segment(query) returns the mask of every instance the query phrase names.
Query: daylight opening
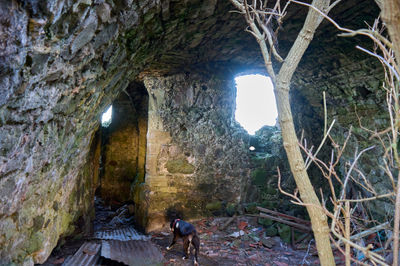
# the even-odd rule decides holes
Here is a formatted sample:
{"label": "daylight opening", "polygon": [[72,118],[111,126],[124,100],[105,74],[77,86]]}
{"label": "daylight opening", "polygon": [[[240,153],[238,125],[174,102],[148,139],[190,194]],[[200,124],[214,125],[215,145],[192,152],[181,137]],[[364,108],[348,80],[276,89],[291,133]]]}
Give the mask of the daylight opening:
{"label": "daylight opening", "polygon": [[103,127],[107,127],[111,124],[112,116],[112,104],[102,116],[101,123]]}
{"label": "daylight opening", "polygon": [[235,78],[237,90],[236,99],[236,106],[235,119],[246,129],[249,134],[254,135],[256,131],[266,125],[271,126],[275,126],[277,117],[278,116],[272,82],[269,77],[261,75],[245,75],[243,76],[239,76]]}

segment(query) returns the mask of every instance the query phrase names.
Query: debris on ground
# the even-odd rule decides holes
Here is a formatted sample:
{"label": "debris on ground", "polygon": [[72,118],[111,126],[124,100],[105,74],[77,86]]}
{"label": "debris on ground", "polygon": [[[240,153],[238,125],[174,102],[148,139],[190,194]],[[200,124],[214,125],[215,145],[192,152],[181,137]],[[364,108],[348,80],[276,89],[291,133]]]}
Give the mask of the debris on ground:
{"label": "debris on ground", "polygon": [[[235,218],[235,222],[231,222],[224,229],[224,225],[233,217],[219,218],[210,218],[190,222],[195,226],[200,238],[201,242],[199,261],[199,265],[305,265],[319,265],[319,261],[315,251],[314,243],[308,244],[310,240],[305,238],[306,243],[300,243],[293,247],[286,243],[278,236],[271,237],[267,236],[264,228],[258,224],[257,217],[239,216]],[[192,261],[184,261],[180,258],[183,256],[182,243],[178,242],[170,251],[162,250],[166,260],[166,265],[193,265]],[[173,235],[166,236],[167,229],[152,235],[152,241],[165,249]]]}
{"label": "debris on ground", "polygon": [[101,247],[101,256],[106,258],[132,266],[155,265],[161,265],[164,259],[162,254],[155,244],[149,241],[133,240],[127,241],[109,240],[107,241],[103,240]]}
{"label": "debris on ground", "polygon": [[150,236],[142,234],[134,228],[133,204],[127,204],[119,206],[115,203],[111,206],[106,206],[101,199],[96,198],[95,203],[96,213],[95,211],[94,230],[94,234],[78,241],[68,242],[60,248],[57,248],[43,265],[49,266],[53,265],[74,266],[78,265],[97,266],[114,266],[127,265],[132,266],[155,265],[163,265],[164,259],[159,247],[150,240]]}
{"label": "debris on ground", "polygon": [[[260,217],[244,216],[237,216],[233,217],[212,217],[190,222],[195,226],[201,241],[199,260],[199,265],[219,265],[223,266],[234,265],[268,265],[272,266],[299,265],[320,265],[312,235],[308,232],[297,234],[296,241],[287,241],[283,237],[286,233],[293,234],[289,226],[282,224],[274,224],[275,232],[271,232],[268,227],[260,223]],[[193,250],[189,260],[183,260],[183,248],[181,240],[169,250],[165,249],[170,243],[172,236],[167,227],[150,235],[144,235],[134,229],[133,222],[133,208],[128,204],[121,206],[104,206],[101,200],[97,200],[95,227],[94,234],[88,239],[84,239],[74,244],[74,250],[68,248],[68,243],[54,253],[44,265],[70,265],[74,254],[79,257],[85,256],[98,259],[95,265],[167,265],[186,266],[193,265]],[[343,256],[339,251],[335,251],[335,258],[338,265],[343,265],[344,260]],[[300,220],[290,220],[296,223],[302,224]],[[285,220],[290,218],[277,215]]]}
{"label": "debris on ground", "polygon": [[63,261],[63,266],[74,265],[81,265],[83,261],[87,265],[95,265],[98,260],[99,260],[100,256],[100,250],[101,246],[99,243],[93,242],[85,242],[74,255],[69,257]]}

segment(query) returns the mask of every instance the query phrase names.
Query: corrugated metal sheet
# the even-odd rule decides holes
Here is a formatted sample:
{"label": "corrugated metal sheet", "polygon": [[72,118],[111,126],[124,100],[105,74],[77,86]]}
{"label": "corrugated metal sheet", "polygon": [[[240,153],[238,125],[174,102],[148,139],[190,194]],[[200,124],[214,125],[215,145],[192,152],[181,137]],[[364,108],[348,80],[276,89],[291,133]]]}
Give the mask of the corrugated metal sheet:
{"label": "corrugated metal sheet", "polygon": [[150,236],[146,236],[139,233],[131,226],[127,227],[121,228],[120,229],[108,230],[104,230],[95,232],[94,237],[94,238],[98,239],[107,240],[118,240],[122,241],[139,240],[146,240],[150,239]]}
{"label": "corrugated metal sheet", "polygon": [[103,257],[123,263],[132,266],[155,265],[163,265],[163,256],[159,249],[150,241],[134,240],[127,241],[107,240],[109,241],[102,240],[101,256]]}
{"label": "corrugated metal sheet", "polygon": [[74,255],[65,261],[62,265],[65,266],[93,266],[97,265],[97,262],[100,256],[99,250],[100,251],[101,244],[93,242],[85,242]]}

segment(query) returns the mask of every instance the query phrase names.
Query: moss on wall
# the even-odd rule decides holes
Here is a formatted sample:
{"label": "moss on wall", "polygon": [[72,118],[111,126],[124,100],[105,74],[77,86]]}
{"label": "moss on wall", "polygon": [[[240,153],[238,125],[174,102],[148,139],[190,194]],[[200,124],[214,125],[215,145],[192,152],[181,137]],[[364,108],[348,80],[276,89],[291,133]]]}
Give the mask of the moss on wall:
{"label": "moss on wall", "polygon": [[184,174],[190,174],[194,173],[195,169],[196,168],[185,159],[177,159],[173,160],[169,160],[166,164],[167,171],[173,174],[179,173]]}

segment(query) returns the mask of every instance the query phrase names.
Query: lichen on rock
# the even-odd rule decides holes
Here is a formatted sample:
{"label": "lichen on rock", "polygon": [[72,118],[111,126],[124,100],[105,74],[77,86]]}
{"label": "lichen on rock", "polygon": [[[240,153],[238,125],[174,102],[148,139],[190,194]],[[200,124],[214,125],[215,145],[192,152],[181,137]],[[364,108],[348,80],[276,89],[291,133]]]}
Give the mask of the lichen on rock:
{"label": "lichen on rock", "polygon": [[194,173],[195,167],[191,164],[186,161],[188,160],[182,159],[177,159],[173,160],[169,160],[166,164],[167,171],[173,174],[177,173],[186,174],[190,174]]}

